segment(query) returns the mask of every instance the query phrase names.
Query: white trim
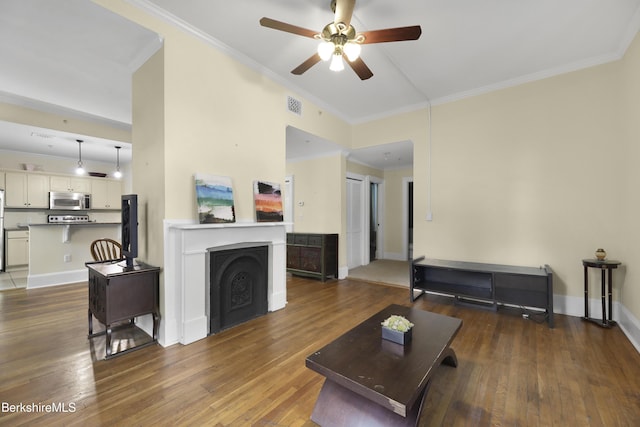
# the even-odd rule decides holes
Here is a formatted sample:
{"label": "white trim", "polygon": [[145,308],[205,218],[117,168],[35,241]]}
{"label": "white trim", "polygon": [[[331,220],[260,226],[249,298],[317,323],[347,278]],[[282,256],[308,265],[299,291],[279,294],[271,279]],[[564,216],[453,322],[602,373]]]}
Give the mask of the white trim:
{"label": "white trim", "polygon": [[349,270],[347,266],[340,266],[338,270],[338,279],[344,279],[348,277],[348,274]]}
{"label": "white trim", "polygon": [[616,52],[590,58],[570,64],[494,83],[475,89],[448,95],[441,97],[401,107],[381,113],[358,118],[348,117],[344,114],[325,102],[248,57],[161,8],[148,0],[124,0],[128,3],[196,37],[223,52],[232,58],[288,89],[295,92],[318,106],[335,115],[342,118],[349,124],[356,125],[422,109],[480,95],[498,90],[516,86],[615,61],[622,59],[638,31],[640,24],[640,9],[636,10]]}
{"label": "white trim", "polygon": [[43,274],[29,274],[27,278],[27,289],[39,288],[46,287],[63,285],[75,283],[86,282],[88,281],[88,271],[85,267],[85,269],[60,272]]}
{"label": "white trim", "polygon": [[[360,260],[361,263],[352,268],[362,265],[366,265],[366,260],[368,257],[365,252],[365,240],[369,241],[366,235],[369,230],[365,228],[368,221],[368,209],[365,204],[366,200],[365,181],[366,177],[362,175],[350,172],[346,172],[345,185],[346,186],[348,180],[357,181],[361,182],[359,196],[361,207],[361,216],[360,220],[362,225],[362,236],[359,242],[357,242],[360,246],[360,251],[361,255]],[[349,230],[347,226],[347,268],[350,268],[349,249]],[[351,205],[350,206],[351,200],[347,199],[347,217],[350,213]]]}
{"label": "white trim", "polygon": [[379,225],[377,231],[377,250],[378,258],[381,258],[385,252],[384,236],[386,223],[385,222],[386,219],[385,214],[385,180],[377,177],[371,176],[371,182],[377,184],[378,184],[378,217]]}
{"label": "white trim", "polygon": [[286,224],[285,228],[287,233],[293,232],[294,228],[295,215],[294,190],[294,176],[292,175],[285,176],[284,188],[285,192],[284,205],[284,221]]}
{"label": "white trim", "polygon": [[[77,110],[72,109],[58,105],[49,103],[0,90],[0,102],[46,113],[57,115],[65,116],[88,122],[121,130],[131,132],[132,128],[131,123],[123,122]],[[129,143],[131,141],[123,141]]]}
{"label": "white trim", "polygon": [[616,302],[614,306],[618,310],[614,310],[614,314],[616,311],[619,313],[618,324],[623,332],[640,354],[640,320],[635,317],[624,305]]}

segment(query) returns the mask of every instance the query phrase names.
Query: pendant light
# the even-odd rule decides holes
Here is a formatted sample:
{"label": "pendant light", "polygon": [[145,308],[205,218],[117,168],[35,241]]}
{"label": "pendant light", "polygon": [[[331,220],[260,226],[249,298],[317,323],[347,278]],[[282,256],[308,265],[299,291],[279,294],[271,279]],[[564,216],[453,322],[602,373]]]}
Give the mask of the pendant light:
{"label": "pendant light", "polygon": [[115,146],[117,153],[116,170],[113,175],[116,178],[121,178],[122,176],[122,172],[120,171],[119,156],[119,152],[121,148],[121,146]]}
{"label": "pendant light", "polygon": [[79,157],[76,172],[77,175],[83,175],[85,174],[85,170],[83,166],[81,154],[81,145],[83,142],[83,140],[77,139],[79,151]]}

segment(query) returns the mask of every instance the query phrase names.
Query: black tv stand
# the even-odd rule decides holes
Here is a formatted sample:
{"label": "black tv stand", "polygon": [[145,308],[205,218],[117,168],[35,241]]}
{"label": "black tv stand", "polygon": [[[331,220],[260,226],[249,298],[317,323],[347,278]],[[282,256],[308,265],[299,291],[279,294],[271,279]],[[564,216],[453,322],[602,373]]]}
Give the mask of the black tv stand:
{"label": "black tv stand", "polygon": [[495,311],[500,304],[539,308],[545,310],[549,327],[554,328],[553,309],[553,278],[551,268],[547,265],[538,268],[431,259],[421,257],[412,261],[410,284],[410,298],[412,302],[427,292],[441,293],[454,296],[458,302],[478,302],[491,305]]}

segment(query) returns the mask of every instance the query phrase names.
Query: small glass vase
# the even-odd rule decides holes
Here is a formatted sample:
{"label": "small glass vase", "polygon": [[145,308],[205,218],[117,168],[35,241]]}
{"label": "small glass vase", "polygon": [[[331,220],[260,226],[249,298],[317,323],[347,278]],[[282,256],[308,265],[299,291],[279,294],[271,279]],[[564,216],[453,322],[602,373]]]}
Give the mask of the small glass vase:
{"label": "small glass vase", "polygon": [[604,249],[600,248],[598,248],[595,253],[595,255],[598,261],[604,261],[606,258],[607,253],[606,252]]}

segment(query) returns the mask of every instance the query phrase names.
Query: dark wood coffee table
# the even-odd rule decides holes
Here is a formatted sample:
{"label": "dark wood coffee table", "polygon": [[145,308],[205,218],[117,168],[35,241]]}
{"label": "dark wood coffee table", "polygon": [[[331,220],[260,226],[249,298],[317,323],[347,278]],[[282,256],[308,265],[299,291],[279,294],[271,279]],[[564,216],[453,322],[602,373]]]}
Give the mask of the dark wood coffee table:
{"label": "dark wood coffee table", "polygon": [[[417,425],[430,380],[436,368],[442,363],[456,367],[457,359],[454,350],[449,346],[463,323],[459,319],[398,305],[390,305],[321,349],[307,357],[305,366],[327,377],[316,403],[311,419],[322,426],[359,425],[374,426]],[[381,322],[393,314],[405,316],[414,324],[412,341],[404,346],[381,339]]]}

